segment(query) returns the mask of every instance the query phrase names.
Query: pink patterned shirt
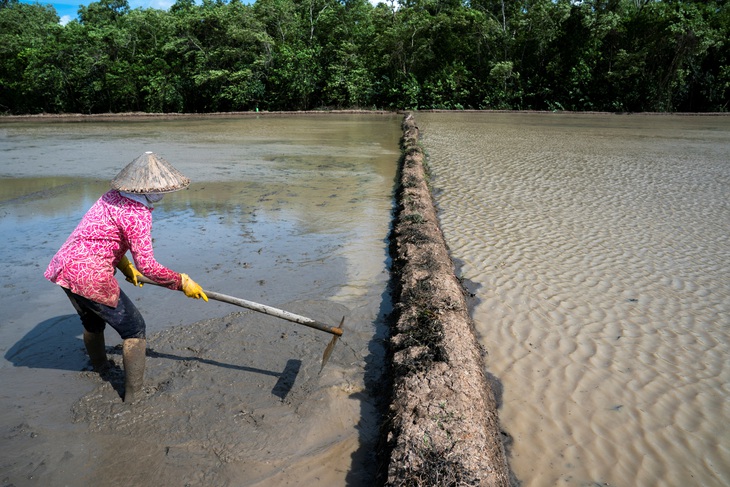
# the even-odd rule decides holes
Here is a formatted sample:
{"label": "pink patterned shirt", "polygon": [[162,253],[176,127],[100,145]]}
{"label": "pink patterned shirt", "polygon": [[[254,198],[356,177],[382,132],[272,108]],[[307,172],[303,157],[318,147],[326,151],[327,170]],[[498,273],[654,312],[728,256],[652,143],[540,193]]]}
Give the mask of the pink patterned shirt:
{"label": "pink patterned shirt", "polygon": [[181,275],[161,265],[154,259],[151,235],[152,218],[151,209],[140,203],[124,197],[117,191],[109,191],[102,196],[89,210],[61,248],[52,259],[44,275],[49,280],[93,301],[113,307],[117,306],[119,295],[119,287],[114,275],[116,266],[126,252],[130,250],[137,269],[148,278],[171,289],[177,290],[181,289]]}

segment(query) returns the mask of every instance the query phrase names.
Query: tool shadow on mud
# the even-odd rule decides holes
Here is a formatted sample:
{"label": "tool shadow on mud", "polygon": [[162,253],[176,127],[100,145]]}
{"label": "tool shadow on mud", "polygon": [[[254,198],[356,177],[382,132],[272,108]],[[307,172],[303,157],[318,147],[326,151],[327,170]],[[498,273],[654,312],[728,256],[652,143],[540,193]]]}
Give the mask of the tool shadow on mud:
{"label": "tool shadow on mud", "polygon": [[289,359],[287,362],[283,371],[279,372],[252,367],[221,362],[209,359],[197,357],[185,357],[156,351],[150,347],[147,351],[147,357],[161,358],[173,360],[188,361],[196,361],[200,363],[236,370],[271,376],[278,377],[278,381],[272,389],[271,394],[284,400],[293,387],[302,364],[302,361],[298,359]]}
{"label": "tool shadow on mud", "polygon": [[[276,377],[279,378],[271,391],[272,395],[284,400],[292,389],[301,368],[302,362],[298,359],[288,359],[282,372],[263,369],[249,366],[233,364],[196,356],[186,356],[163,352],[159,352],[151,347],[147,349],[146,356],[149,358],[156,358],[184,362],[195,362],[222,368]],[[124,379],[123,372],[113,361],[109,361],[112,365],[111,372],[103,374],[102,378],[111,383],[112,387],[123,397],[123,387]],[[116,347],[106,352],[110,355],[121,355],[121,347]],[[117,371],[122,372],[120,375]]]}

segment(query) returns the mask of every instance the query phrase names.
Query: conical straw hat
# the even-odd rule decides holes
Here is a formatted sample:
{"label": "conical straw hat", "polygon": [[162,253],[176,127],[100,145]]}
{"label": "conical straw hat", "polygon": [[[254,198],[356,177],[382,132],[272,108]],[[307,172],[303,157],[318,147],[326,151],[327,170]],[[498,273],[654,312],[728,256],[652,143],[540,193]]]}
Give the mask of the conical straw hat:
{"label": "conical straw hat", "polygon": [[147,193],[164,193],[177,191],[186,188],[190,183],[189,179],[173,167],[170,163],[151,152],[145,152],[125,167],[111,182],[112,189],[138,194]]}

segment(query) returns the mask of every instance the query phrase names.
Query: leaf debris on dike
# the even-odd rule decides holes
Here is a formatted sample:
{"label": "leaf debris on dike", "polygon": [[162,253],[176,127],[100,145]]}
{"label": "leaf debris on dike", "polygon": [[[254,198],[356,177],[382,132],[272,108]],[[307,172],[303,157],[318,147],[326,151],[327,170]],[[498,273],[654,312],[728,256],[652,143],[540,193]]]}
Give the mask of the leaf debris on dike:
{"label": "leaf debris on dike", "polygon": [[392,397],[383,432],[384,447],[388,454],[386,486],[508,486],[518,484],[509,467],[497,412],[497,400],[484,371],[483,349],[476,339],[462,284],[455,275],[454,267],[441,229],[428,183],[423,151],[419,143],[419,131],[412,114],[407,114],[403,122],[402,154],[396,196],[396,213],[391,238],[394,307],[390,343]]}

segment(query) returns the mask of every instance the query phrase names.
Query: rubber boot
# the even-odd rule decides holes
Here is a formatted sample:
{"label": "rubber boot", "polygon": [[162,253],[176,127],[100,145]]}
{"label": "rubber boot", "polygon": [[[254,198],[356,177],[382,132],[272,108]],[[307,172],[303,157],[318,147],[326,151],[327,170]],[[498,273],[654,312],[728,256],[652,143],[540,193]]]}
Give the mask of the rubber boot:
{"label": "rubber boot", "polygon": [[97,373],[102,373],[106,371],[109,365],[106,353],[104,334],[103,332],[93,333],[84,330],[83,335],[83,340],[93,368]]}
{"label": "rubber boot", "polygon": [[124,403],[133,403],[140,399],[143,386],[146,354],[146,339],[131,338],[123,341],[123,363],[125,374],[125,384]]}

